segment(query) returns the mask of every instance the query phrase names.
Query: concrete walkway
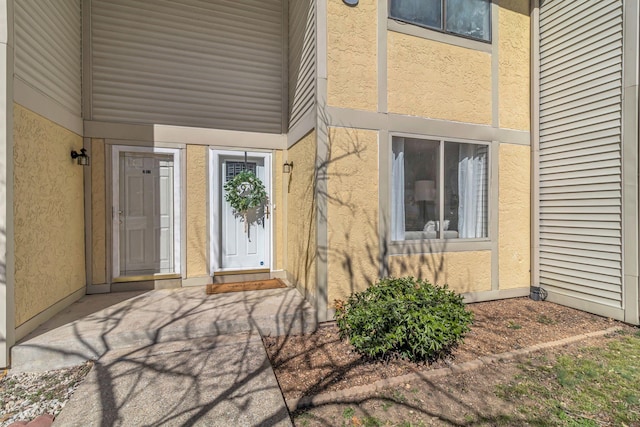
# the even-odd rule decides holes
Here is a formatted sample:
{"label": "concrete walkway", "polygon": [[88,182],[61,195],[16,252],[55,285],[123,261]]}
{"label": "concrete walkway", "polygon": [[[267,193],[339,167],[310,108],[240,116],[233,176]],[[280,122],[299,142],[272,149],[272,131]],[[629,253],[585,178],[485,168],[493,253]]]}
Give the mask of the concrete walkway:
{"label": "concrete walkway", "polygon": [[263,347],[260,335],[298,334],[316,329],[315,313],[309,304],[292,288],[213,295],[206,295],[203,287],[124,294],[96,295],[86,296],[32,333],[12,349],[12,372],[45,370],[74,365],[90,359],[96,361],[95,366],[53,425],[70,426],[101,426],[188,425],[225,426],[291,425],[284,401]]}

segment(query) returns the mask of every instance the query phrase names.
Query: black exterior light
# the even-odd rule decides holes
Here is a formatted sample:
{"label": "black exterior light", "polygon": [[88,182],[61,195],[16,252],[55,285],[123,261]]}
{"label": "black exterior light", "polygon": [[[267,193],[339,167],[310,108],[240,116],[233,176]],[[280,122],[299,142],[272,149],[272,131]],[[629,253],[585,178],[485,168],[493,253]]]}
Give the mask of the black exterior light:
{"label": "black exterior light", "polygon": [[293,168],[293,162],[285,162],[283,165],[283,173],[285,174],[290,174]]}
{"label": "black exterior light", "polygon": [[77,163],[78,165],[89,166],[90,164],[90,159],[86,152],[86,148],[82,148],[79,154],[77,151],[73,150],[71,152],[71,158],[73,159],[77,159]]}

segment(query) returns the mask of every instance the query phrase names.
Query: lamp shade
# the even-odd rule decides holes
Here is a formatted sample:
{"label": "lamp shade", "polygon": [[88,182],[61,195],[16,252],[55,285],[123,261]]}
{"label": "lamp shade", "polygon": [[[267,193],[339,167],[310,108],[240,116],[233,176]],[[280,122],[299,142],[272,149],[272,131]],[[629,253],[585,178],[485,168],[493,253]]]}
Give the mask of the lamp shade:
{"label": "lamp shade", "polygon": [[435,181],[429,180],[419,180],[415,181],[414,188],[414,200],[419,201],[434,201],[436,197]]}

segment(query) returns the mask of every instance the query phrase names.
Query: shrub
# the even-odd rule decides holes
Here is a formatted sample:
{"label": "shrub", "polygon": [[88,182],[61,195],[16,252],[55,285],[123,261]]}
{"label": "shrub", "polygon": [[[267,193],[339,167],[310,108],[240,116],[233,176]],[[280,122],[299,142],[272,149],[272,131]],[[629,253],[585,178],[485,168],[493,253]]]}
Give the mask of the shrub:
{"label": "shrub", "polygon": [[342,338],[347,337],[358,352],[372,358],[388,359],[395,356],[415,361],[433,361],[446,355],[460,342],[468,331],[473,320],[473,313],[466,309],[461,296],[446,287],[431,285],[428,281],[407,277],[405,278],[384,278],[364,291],[351,295],[346,302],[336,300],[336,320]]}

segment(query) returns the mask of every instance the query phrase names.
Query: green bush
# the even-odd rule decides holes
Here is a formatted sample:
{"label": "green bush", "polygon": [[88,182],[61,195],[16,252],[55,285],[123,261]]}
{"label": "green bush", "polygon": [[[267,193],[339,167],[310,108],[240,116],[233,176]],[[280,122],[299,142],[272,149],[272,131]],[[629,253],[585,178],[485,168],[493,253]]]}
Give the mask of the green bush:
{"label": "green bush", "polygon": [[473,320],[473,313],[466,309],[461,296],[447,288],[434,285],[425,280],[418,280],[412,277],[405,278],[385,278],[363,291],[351,295],[346,302],[336,301],[336,320],[342,338],[347,337],[358,352],[372,358],[388,359],[395,356],[415,361],[433,361],[446,355],[460,342],[468,331]]}

